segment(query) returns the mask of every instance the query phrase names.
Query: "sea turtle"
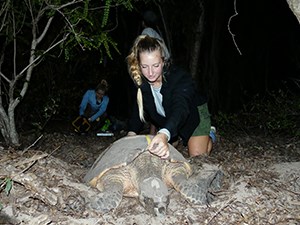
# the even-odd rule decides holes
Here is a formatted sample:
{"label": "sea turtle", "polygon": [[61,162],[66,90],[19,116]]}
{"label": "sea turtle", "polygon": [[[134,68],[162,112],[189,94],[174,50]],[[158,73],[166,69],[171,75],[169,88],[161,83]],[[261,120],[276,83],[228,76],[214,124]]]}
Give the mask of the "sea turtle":
{"label": "sea turtle", "polygon": [[195,204],[202,204],[209,203],[212,199],[212,195],[209,190],[216,187],[220,184],[220,170],[207,171],[203,171],[193,178],[190,176],[193,174],[192,167],[182,154],[169,144],[170,153],[170,157],[166,160],[150,153],[146,148],[152,136],[148,135],[137,135],[124,137],[116,141],[111,145],[100,155],[91,168],[84,177],[84,181],[101,192],[93,198],[89,204],[93,208],[105,212],[115,208],[121,203],[122,196],[133,197],[138,197],[140,202],[148,212],[158,216],[165,215],[169,201],[169,189],[173,188],[189,201]]}

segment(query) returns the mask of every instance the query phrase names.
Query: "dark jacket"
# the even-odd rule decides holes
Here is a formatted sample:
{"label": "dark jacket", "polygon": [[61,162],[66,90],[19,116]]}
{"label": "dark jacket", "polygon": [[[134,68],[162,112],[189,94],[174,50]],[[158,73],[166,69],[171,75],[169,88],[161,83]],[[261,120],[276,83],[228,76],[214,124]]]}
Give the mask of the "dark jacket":
{"label": "dark jacket", "polygon": [[[171,139],[179,135],[183,139],[183,143],[186,145],[193,132],[200,122],[197,106],[207,102],[203,99],[202,99],[197,91],[196,86],[192,79],[191,75],[182,69],[176,67],[172,67],[164,74],[163,83],[160,91],[163,97],[163,101],[162,103],[166,117],[161,116],[157,113],[154,100],[149,83],[145,79],[141,87],[143,98],[143,103],[145,116],[145,120],[149,121],[159,128],[165,128],[169,130],[171,134]],[[139,133],[144,125],[139,118],[138,107],[135,100],[131,117],[128,125],[129,131],[134,131],[135,133]]]}

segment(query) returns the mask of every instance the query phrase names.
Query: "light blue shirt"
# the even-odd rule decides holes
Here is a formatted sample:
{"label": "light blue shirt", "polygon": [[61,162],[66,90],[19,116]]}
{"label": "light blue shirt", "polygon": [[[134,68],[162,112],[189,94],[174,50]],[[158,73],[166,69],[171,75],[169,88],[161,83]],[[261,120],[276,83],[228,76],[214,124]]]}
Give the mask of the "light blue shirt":
{"label": "light blue shirt", "polygon": [[95,90],[88,90],[84,95],[81,103],[80,106],[79,112],[80,116],[84,115],[84,113],[88,104],[89,104],[94,114],[91,118],[91,121],[94,121],[99,117],[106,111],[109,101],[109,97],[105,95],[103,97],[101,102],[100,103],[97,101],[96,94]]}

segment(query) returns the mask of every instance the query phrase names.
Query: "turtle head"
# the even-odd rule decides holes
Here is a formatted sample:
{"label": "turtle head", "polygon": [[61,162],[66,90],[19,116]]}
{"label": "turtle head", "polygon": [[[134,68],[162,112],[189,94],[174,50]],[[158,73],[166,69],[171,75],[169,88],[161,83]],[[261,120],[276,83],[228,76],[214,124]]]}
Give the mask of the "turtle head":
{"label": "turtle head", "polygon": [[169,196],[168,189],[166,185],[162,180],[155,177],[151,177],[142,181],[140,187],[139,200],[146,210],[148,212],[155,215],[156,216],[165,216],[168,204],[169,204]]}

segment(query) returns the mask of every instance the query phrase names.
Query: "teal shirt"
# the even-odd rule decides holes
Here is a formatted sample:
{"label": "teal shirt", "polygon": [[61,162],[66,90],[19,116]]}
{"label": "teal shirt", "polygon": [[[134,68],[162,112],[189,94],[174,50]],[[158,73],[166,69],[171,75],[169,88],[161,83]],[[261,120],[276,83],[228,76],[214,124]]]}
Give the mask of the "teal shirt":
{"label": "teal shirt", "polygon": [[95,121],[96,119],[102,115],[106,111],[109,101],[109,97],[105,95],[103,97],[101,102],[100,103],[97,101],[96,94],[95,90],[88,90],[84,95],[81,103],[80,106],[79,112],[80,116],[83,116],[87,106],[89,104],[94,114],[91,118],[91,122]]}

